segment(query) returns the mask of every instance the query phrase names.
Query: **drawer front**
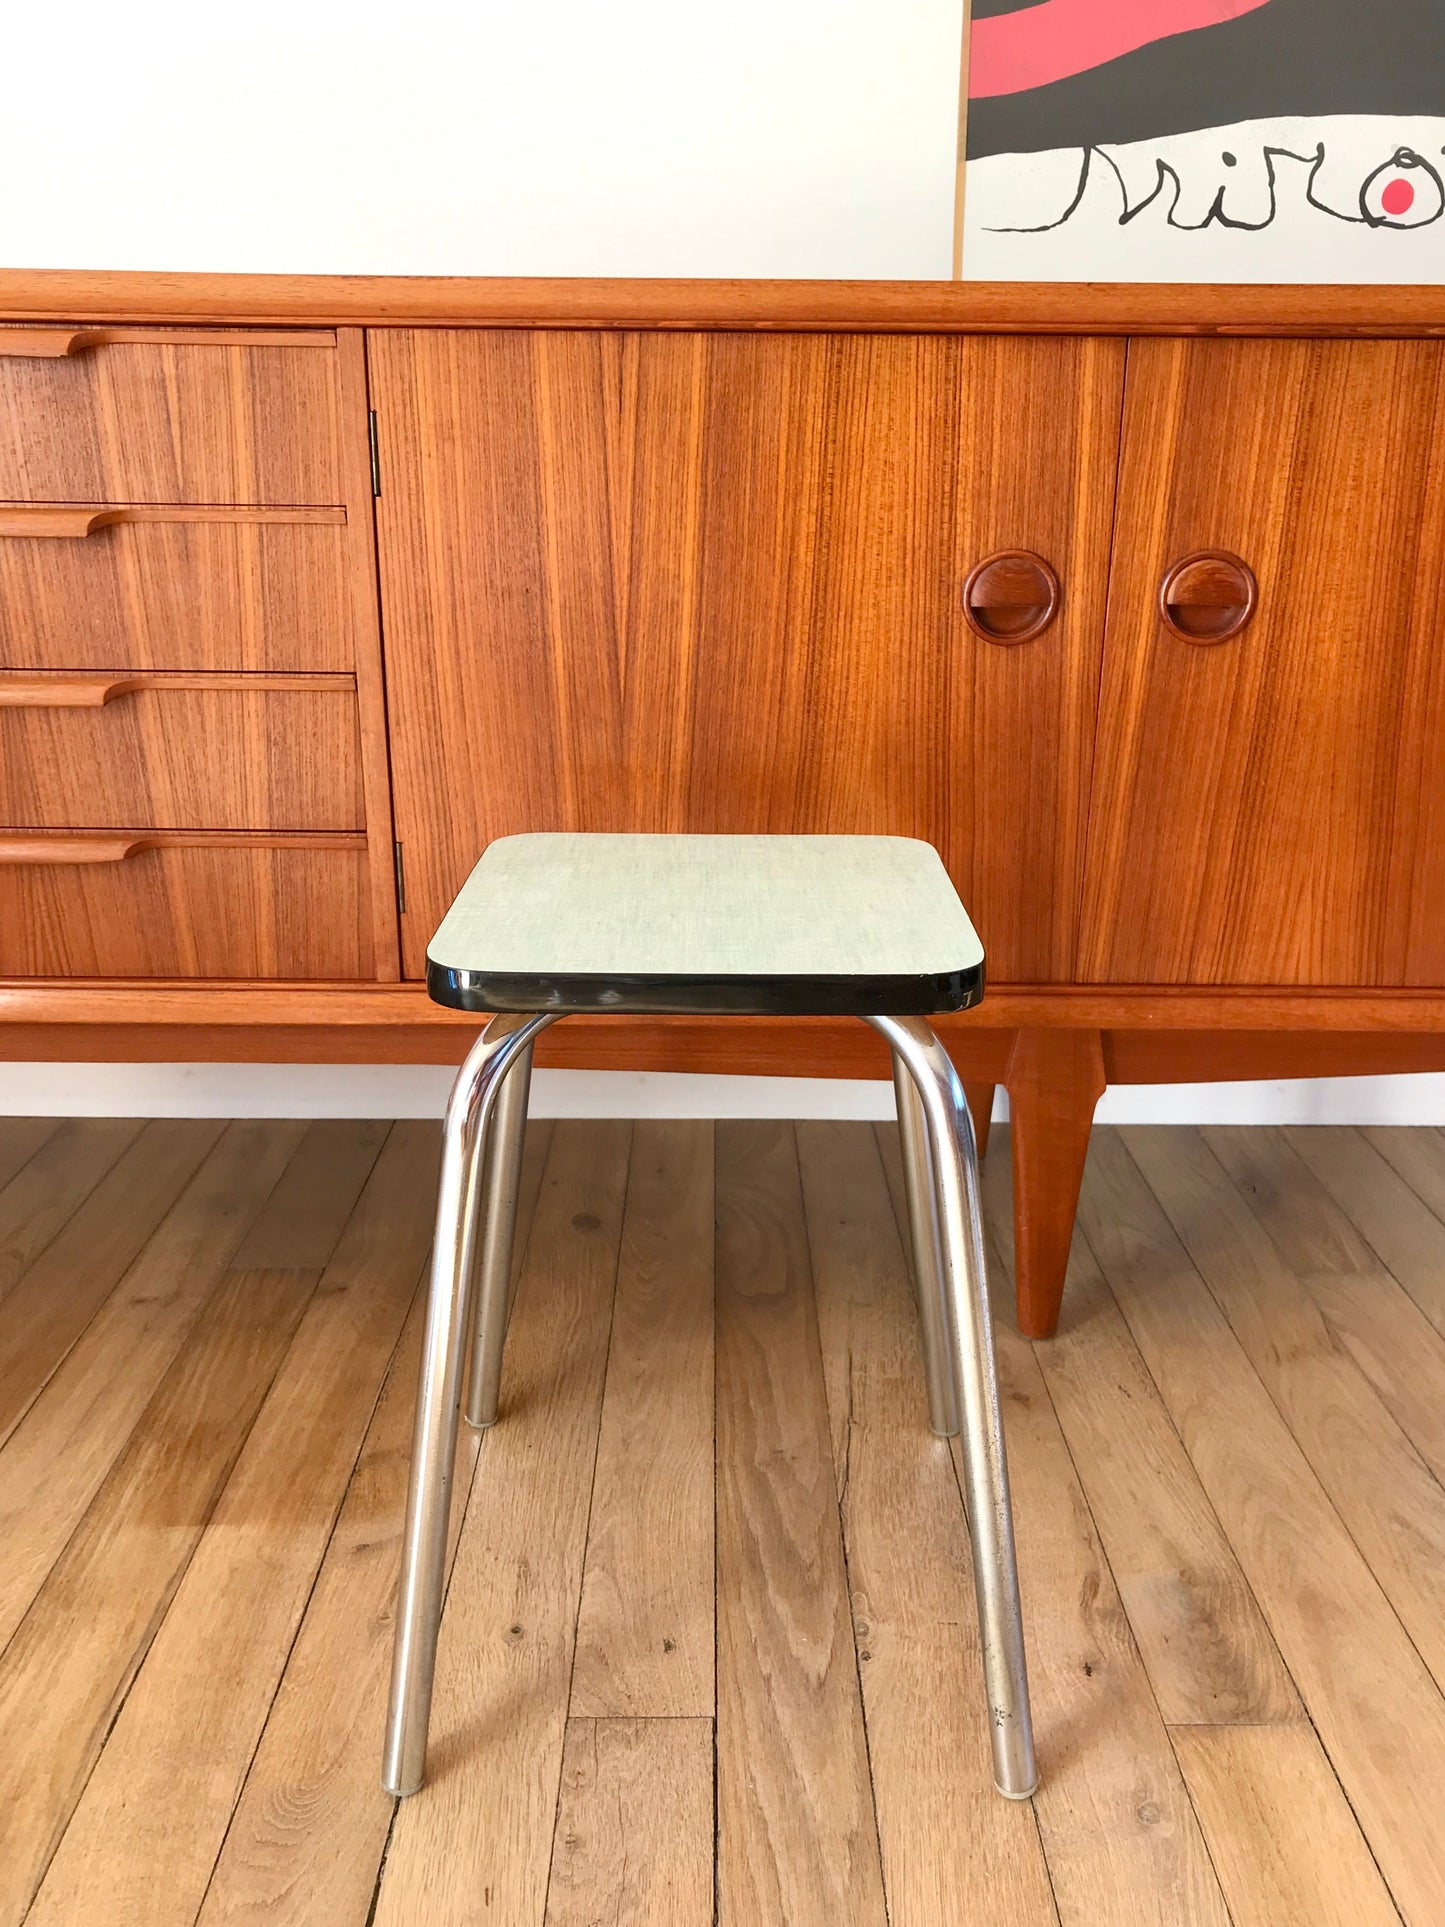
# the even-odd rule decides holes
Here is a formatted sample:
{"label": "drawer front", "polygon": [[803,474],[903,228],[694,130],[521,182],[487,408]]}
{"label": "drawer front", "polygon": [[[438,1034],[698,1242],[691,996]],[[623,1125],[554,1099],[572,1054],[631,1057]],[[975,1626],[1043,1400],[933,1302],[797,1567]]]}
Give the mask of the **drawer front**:
{"label": "drawer front", "polygon": [[267,337],[260,333],[0,328],[0,501],[297,505],[341,502],[335,336],[324,332]]}
{"label": "drawer front", "polygon": [[364,827],[355,691],[349,680],[180,677],[26,676],[0,673],[0,824],[9,827],[144,827],[158,829],[350,831]]}
{"label": "drawer front", "polygon": [[224,510],[225,520],[174,510],[80,510],[63,523],[53,508],[0,504],[0,668],[339,671],[354,667],[346,570],[348,533],[342,510],[302,511],[309,519],[261,519]]}
{"label": "drawer front", "polygon": [[163,978],[357,979],[374,975],[366,852],[359,839],[354,845],[261,844],[217,839],[193,843],[121,837],[38,836],[27,839],[0,832],[0,976]]}

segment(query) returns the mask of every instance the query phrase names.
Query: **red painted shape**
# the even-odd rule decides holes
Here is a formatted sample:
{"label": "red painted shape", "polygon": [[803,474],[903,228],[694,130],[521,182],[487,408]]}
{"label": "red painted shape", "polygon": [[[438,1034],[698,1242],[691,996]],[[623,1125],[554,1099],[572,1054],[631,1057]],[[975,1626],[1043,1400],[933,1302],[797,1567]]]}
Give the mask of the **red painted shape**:
{"label": "red painted shape", "polygon": [[1008,95],[1044,86],[1109,62],[1155,41],[1232,20],[1267,4],[1269,0],[1046,0],[1017,12],[974,20],[970,36],[969,97],[986,98]]}
{"label": "red painted shape", "polygon": [[1408,212],[1414,204],[1415,190],[1409,182],[1397,177],[1386,184],[1381,195],[1381,205],[1384,212],[1393,217],[1398,217]]}

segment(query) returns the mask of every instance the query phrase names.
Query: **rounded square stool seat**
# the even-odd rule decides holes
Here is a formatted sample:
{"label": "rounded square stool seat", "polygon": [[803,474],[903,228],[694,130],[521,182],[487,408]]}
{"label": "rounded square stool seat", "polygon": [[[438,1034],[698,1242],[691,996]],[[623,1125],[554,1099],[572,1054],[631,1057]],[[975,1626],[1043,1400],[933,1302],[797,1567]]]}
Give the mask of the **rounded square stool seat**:
{"label": "rounded square stool seat", "polygon": [[708,1014],[919,1015],[968,1008],[984,994],[984,950],[937,852],[927,842],[895,836],[598,834],[511,835],[488,846],[428,946],[428,991],[434,1002],[474,1012],[581,1011]]}

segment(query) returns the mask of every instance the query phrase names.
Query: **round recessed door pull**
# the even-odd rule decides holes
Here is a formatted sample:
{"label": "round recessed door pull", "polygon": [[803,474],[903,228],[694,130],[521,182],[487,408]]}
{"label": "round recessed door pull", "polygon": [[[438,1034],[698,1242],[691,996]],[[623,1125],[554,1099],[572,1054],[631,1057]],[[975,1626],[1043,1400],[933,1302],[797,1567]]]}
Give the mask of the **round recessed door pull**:
{"label": "round recessed door pull", "polygon": [[1043,558],[1028,550],[1012,550],[997,553],[980,562],[967,577],[962,590],[963,611],[971,629],[986,640],[1009,645],[1027,642],[1042,634],[1057,617],[1062,596],[1057,574]]}
{"label": "round recessed door pull", "polygon": [[1252,570],[1240,557],[1225,550],[1198,551],[1179,560],[1167,571],[1160,586],[1159,604],[1162,620],[1175,635],[1198,644],[1211,644],[1226,641],[1241,633],[1253,619],[1258,601],[1258,583]]}

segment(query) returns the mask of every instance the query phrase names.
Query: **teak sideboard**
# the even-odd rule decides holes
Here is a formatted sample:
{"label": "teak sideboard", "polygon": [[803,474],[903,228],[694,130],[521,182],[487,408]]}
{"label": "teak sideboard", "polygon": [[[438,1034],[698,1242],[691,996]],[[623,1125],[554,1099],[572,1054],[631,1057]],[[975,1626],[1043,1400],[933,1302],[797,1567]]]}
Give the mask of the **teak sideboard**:
{"label": "teak sideboard", "polygon": [[[0,272],[0,1051],[9,1058],[455,1062],[472,1026],[430,1005],[421,986],[426,940],[483,845],[521,829],[899,832],[937,844],[986,940],[991,990],[979,1010],[942,1026],[981,1118],[999,1082],[1011,1094],[1019,1324],[1033,1336],[1055,1329],[1091,1115],[1107,1083],[1445,1069],[1445,290],[359,279]],[[547,1034],[543,1062],[709,1071],[885,1076],[882,1047],[860,1024],[576,1020]]]}

